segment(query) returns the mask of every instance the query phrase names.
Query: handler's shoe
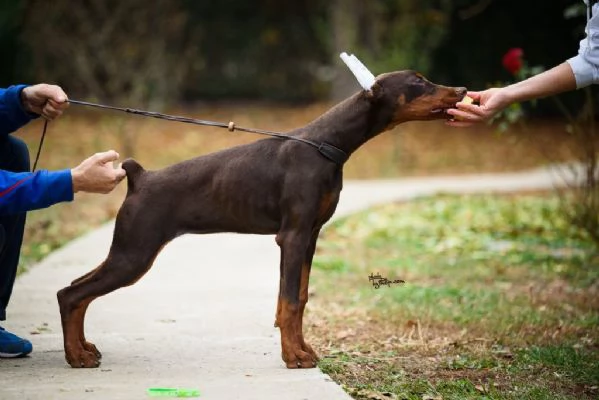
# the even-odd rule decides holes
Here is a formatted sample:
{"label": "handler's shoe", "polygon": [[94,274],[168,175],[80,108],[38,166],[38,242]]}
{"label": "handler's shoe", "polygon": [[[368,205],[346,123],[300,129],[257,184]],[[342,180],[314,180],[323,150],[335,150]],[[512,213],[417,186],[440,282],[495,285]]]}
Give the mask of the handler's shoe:
{"label": "handler's shoe", "polygon": [[32,345],[30,341],[21,338],[5,330],[4,328],[0,327],[0,358],[10,358],[21,357],[31,353],[32,349]]}

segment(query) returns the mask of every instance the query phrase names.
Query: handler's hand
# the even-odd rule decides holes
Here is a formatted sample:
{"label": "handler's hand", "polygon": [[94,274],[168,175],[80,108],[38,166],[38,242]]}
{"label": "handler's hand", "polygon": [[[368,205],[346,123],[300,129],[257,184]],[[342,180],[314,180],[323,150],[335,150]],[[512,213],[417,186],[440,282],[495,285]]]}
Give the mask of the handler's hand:
{"label": "handler's hand", "polygon": [[487,90],[479,92],[468,92],[467,95],[473,99],[476,104],[469,104],[462,102],[458,102],[455,108],[447,110],[447,113],[457,118],[446,122],[449,126],[464,127],[490,120],[496,114],[508,106],[511,102],[505,88],[492,88]]}
{"label": "handler's hand", "polygon": [[21,101],[24,108],[27,112],[38,114],[50,121],[61,115],[63,111],[68,107],[67,96],[60,86],[45,84],[38,84],[26,87],[21,92]]}
{"label": "handler's hand", "polygon": [[80,191],[94,193],[110,193],[126,175],[125,171],[120,165],[115,168],[112,163],[119,159],[119,154],[113,150],[106,151],[108,152],[97,153],[83,161],[80,165],[71,170],[74,193]]}

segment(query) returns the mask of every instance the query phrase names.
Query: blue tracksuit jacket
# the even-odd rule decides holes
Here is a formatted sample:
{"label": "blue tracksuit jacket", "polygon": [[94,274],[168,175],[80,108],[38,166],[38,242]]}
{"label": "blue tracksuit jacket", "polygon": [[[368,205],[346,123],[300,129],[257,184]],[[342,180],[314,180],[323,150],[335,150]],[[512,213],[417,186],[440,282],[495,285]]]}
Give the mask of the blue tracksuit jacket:
{"label": "blue tracksuit jacket", "polygon": [[[0,215],[9,215],[46,207],[59,202],[73,200],[72,178],[70,170],[52,171],[46,171],[15,173],[0,169]],[[21,105],[20,94],[25,85],[17,85],[4,89],[0,88],[0,146],[2,146],[8,135],[27,123],[35,117],[24,110]]]}

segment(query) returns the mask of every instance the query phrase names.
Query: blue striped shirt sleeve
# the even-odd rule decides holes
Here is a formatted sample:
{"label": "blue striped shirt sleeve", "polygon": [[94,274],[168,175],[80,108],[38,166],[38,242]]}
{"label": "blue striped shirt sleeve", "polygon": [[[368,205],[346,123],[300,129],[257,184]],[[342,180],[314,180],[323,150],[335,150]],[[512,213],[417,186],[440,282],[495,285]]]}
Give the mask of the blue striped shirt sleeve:
{"label": "blue striped shirt sleeve", "polygon": [[8,215],[20,213],[36,209],[45,208],[59,202],[72,201],[74,196],[73,193],[71,171],[68,169],[57,171],[49,171],[43,170],[32,173],[26,172],[16,173],[0,170],[0,215]]}

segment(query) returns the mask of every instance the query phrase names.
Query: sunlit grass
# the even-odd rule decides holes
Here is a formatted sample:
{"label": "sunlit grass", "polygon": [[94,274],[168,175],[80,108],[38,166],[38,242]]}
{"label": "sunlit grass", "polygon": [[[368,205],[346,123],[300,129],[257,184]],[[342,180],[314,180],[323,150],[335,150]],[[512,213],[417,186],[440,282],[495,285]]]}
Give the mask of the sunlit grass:
{"label": "sunlit grass", "polygon": [[[568,225],[559,212],[559,200],[550,194],[513,196],[438,196],[401,204],[389,204],[334,222],[322,235],[315,259],[313,278],[315,296],[310,305],[310,337],[326,355],[321,365],[357,399],[368,398],[373,393],[389,392],[401,399],[555,399],[593,398],[599,391],[599,353],[597,349],[599,333],[599,301],[597,294],[599,263],[592,242]],[[407,283],[374,288],[368,278],[373,272],[391,280],[402,279]]]}

